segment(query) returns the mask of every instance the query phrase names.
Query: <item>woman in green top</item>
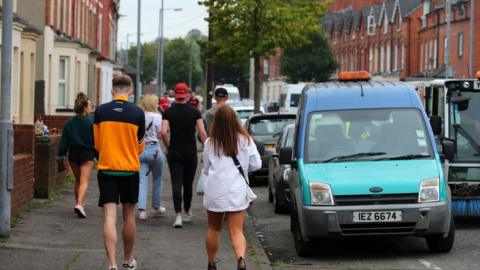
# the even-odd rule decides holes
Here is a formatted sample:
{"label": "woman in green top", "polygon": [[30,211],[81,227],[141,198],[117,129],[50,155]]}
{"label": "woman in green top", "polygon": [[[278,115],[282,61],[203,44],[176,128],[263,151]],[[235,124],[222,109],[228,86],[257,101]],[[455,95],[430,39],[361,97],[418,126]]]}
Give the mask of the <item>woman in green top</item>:
{"label": "woman in green top", "polygon": [[93,122],[89,116],[92,111],[92,109],[90,101],[84,93],[79,93],[75,101],[74,109],[76,116],[72,117],[65,125],[63,130],[60,144],[58,154],[61,157],[65,156],[68,150],[68,160],[75,177],[75,185],[74,187],[76,203],[74,210],[79,218],[86,218],[86,214],[82,204],[85,200],[89,180],[93,166],[93,161],[95,156],[95,152],[93,136]]}

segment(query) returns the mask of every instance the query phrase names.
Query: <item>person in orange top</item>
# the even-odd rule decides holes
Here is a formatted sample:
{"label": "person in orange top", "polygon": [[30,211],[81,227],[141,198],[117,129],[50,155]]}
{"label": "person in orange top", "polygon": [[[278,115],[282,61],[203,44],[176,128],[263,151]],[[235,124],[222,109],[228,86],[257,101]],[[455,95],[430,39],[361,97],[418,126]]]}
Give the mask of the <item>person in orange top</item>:
{"label": "person in orange top", "polygon": [[109,263],[109,269],[117,269],[116,260],[116,251],[117,233],[116,229],[117,205],[120,201],[123,206],[123,233],[124,251],[123,268],[136,269],[136,261],[133,256],[133,251],[136,234],[135,213],[135,206],[138,201],[139,187],[139,174],[140,166],[139,155],[144,151],[145,121],[145,114],[139,107],[128,102],[128,96],[133,93],[132,81],[128,76],[122,75],[114,78],[112,93],[114,100],[100,106],[95,110],[94,119],[94,137],[95,147],[99,154],[98,165],[98,183],[100,191],[99,205],[104,211],[104,242]]}

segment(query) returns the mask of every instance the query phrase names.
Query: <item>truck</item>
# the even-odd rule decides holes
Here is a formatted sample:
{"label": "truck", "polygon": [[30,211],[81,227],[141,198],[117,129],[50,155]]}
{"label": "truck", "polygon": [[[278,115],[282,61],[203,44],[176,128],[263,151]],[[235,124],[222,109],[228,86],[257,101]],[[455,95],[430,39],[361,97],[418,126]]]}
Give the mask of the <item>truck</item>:
{"label": "truck", "polygon": [[282,147],[279,156],[280,163],[290,165],[289,181],[291,200],[290,228],[293,236],[296,251],[299,256],[309,256],[312,250],[312,241],[329,237],[384,236],[416,236],[425,238],[431,252],[449,252],[454,244],[455,232],[451,204],[451,192],[444,175],[440,154],[447,160],[453,159],[454,143],[449,140],[441,141],[443,151],[439,153],[429,119],[415,90],[402,83],[371,81],[368,72],[341,72],[337,81],[308,85],[303,89],[299,103],[293,147]]}
{"label": "truck", "polygon": [[[444,164],[445,175],[452,192],[452,209],[455,216],[461,216],[476,217],[480,216],[480,79],[440,79],[418,84],[418,94],[423,103],[434,133],[436,141],[452,140],[455,146],[453,159],[449,160],[444,159]],[[476,78],[480,78],[479,71]]]}

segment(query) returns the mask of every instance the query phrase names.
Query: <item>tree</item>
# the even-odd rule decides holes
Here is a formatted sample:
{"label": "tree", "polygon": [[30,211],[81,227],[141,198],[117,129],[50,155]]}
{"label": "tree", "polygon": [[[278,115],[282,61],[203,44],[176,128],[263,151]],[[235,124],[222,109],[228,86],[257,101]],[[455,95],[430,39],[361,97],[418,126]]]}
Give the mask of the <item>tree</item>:
{"label": "tree", "polygon": [[[189,82],[189,69],[190,49],[189,45],[185,40],[180,38],[176,38],[166,43],[164,54],[164,81],[168,88],[173,88],[177,82]],[[202,70],[199,65],[195,65],[192,71],[192,84],[190,87],[193,89],[202,82],[203,75]]]}
{"label": "tree", "polygon": [[300,47],[292,49],[285,49],[282,54],[281,59],[281,68],[282,74],[286,76],[289,82],[296,83],[300,81],[308,82],[312,81],[317,82],[328,80],[337,67],[337,64],[333,55],[330,43],[328,41],[323,32],[310,33],[309,38],[310,42]]}
{"label": "tree", "polygon": [[[141,80],[142,84],[150,84],[156,76],[156,70],[157,44],[156,40],[151,42],[141,44],[142,52],[142,73]],[[129,65],[136,68],[136,46],[134,46],[129,48],[128,52],[129,60]]]}
{"label": "tree", "polygon": [[261,92],[260,83],[260,59],[264,56],[275,55],[275,48],[295,48],[308,42],[308,33],[320,31],[320,19],[324,14],[331,0],[320,1],[304,0],[289,1],[267,0],[200,0],[200,3],[208,8],[209,14],[208,20],[213,39],[205,43],[209,61],[229,63],[243,63],[251,57],[254,59],[255,89],[254,93],[255,111],[259,113]]}

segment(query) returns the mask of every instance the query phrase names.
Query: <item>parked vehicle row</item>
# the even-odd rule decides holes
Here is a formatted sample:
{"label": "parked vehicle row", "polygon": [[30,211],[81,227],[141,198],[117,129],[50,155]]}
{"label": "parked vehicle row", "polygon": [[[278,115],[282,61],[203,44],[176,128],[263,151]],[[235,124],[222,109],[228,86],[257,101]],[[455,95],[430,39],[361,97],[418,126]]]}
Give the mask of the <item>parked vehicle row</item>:
{"label": "parked vehicle row", "polygon": [[264,142],[266,150],[262,159],[269,161],[260,174],[268,176],[269,201],[274,203],[275,212],[290,212],[291,230],[298,255],[305,256],[310,253],[312,241],[327,237],[380,236],[415,236],[424,237],[431,252],[449,252],[453,246],[455,235],[451,203],[451,192],[443,172],[442,160],[452,160],[455,153],[454,143],[450,140],[439,141],[443,150],[439,154],[436,140],[428,117],[416,92],[403,83],[378,82],[370,81],[369,73],[343,73],[338,81],[305,86],[298,101],[298,112],[289,116],[282,126],[271,127],[267,133],[267,122],[276,122],[268,117],[252,116],[244,125],[257,141]]}

